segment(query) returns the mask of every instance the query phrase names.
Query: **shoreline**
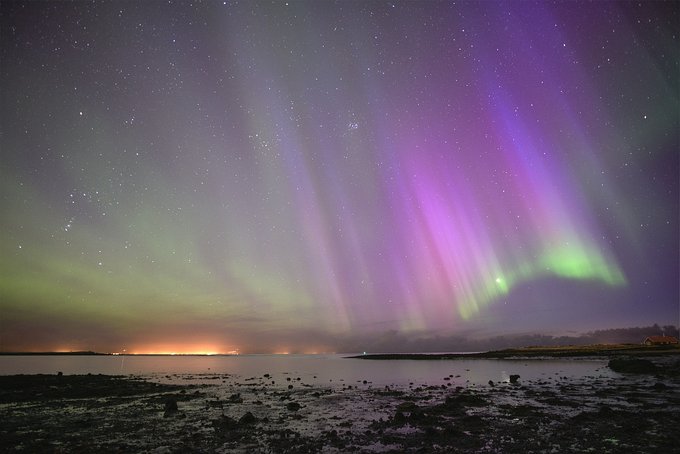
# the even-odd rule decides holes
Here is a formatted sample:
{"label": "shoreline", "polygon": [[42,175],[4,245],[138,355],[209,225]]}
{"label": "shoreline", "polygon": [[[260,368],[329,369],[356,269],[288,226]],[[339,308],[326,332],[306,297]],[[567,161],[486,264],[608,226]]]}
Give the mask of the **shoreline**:
{"label": "shoreline", "polygon": [[189,384],[160,383],[162,376],[52,375],[26,375],[0,376],[0,439],[6,452],[144,452],[167,453],[194,452],[257,452],[290,453],[306,452],[365,453],[390,452],[536,452],[563,451],[626,452],[673,451],[680,441],[676,428],[680,422],[680,376],[664,373],[662,365],[672,359],[655,357],[654,373],[621,373],[610,376],[601,372],[581,377],[560,376],[555,369],[534,380],[512,375],[508,381],[472,384],[453,374],[444,378],[445,384],[390,386],[372,386],[370,382],[319,384],[308,384],[285,373],[249,377],[221,374],[173,376]]}
{"label": "shoreline", "polygon": [[[373,353],[367,354],[345,353],[331,353],[350,359],[390,360],[436,360],[459,359],[552,358],[587,357],[609,357],[625,355],[630,356],[661,356],[680,355],[680,345],[659,345],[649,346],[642,344],[619,344],[610,344],[572,345],[560,346],[537,346],[519,347],[497,350],[474,352],[440,353]],[[75,351],[71,352],[0,352],[0,356],[165,356],[173,357],[194,356],[229,357],[265,355],[271,356],[274,354],[247,354],[241,355],[224,353],[207,354],[201,353],[173,354],[157,353],[106,353],[90,351]]]}
{"label": "shoreline", "polygon": [[554,347],[537,346],[514,348],[484,352],[470,353],[399,353],[369,354],[349,356],[346,358],[373,360],[444,360],[467,359],[505,359],[516,358],[520,359],[531,358],[543,358],[550,359],[554,358],[603,357],[607,358],[621,356],[647,357],[680,355],[680,346],[673,345],[648,346],[636,344],[597,344],[593,345],[563,346]]}

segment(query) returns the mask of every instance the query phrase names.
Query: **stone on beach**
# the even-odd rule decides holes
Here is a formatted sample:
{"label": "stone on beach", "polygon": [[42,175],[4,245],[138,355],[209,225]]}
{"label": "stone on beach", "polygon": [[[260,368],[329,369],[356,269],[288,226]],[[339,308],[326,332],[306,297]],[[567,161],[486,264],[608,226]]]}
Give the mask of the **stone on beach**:
{"label": "stone on beach", "polygon": [[253,424],[257,422],[257,418],[250,412],[246,412],[239,420],[239,424],[242,425],[248,425]]}
{"label": "stone on beach", "polygon": [[243,400],[240,393],[234,393],[236,394],[232,394],[229,398],[229,402],[232,403],[243,403]]}
{"label": "stone on beach", "polygon": [[220,417],[212,421],[213,427],[217,430],[234,429],[238,427],[238,424],[236,420],[230,417],[225,415],[221,415]]}
{"label": "stone on beach", "polygon": [[295,402],[289,402],[286,407],[289,411],[298,411],[301,407],[301,405],[299,403]]}
{"label": "stone on beach", "polygon": [[177,402],[176,400],[172,398],[167,398],[164,404],[164,417],[167,417],[172,415],[178,412],[178,407]]}

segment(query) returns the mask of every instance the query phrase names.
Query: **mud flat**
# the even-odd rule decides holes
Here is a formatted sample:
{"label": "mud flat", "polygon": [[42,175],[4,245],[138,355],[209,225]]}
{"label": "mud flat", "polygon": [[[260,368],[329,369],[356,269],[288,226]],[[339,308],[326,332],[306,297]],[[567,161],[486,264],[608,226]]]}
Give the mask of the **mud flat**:
{"label": "mud flat", "polygon": [[676,358],[652,357],[636,363],[639,357],[612,364],[635,371],[570,378],[557,374],[530,381],[512,374],[509,381],[472,386],[453,374],[443,378],[444,385],[374,387],[368,378],[354,383],[308,384],[291,374],[264,374],[255,378],[220,374],[126,377],[92,375],[0,376],[0,452],[150,452],[154,453],[219,452],[329,453],[351,452],[675,452],[680,444],[680,386]]}

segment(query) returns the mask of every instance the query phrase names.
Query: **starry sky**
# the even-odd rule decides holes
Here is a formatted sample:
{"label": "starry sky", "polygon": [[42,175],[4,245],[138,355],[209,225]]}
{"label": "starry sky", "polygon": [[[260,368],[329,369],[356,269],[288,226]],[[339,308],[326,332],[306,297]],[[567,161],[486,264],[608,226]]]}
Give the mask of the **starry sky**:
{"label": "starry sky", "polygon": [[359,348],[388,333],[404,336],[484,336],[531,332],[560,334],[620,326],[678,324],[679,312],[679,7],[672,2],[243,1],[149,2],[3,2],[1,6],[0,350],[18,350],[313,352]]}

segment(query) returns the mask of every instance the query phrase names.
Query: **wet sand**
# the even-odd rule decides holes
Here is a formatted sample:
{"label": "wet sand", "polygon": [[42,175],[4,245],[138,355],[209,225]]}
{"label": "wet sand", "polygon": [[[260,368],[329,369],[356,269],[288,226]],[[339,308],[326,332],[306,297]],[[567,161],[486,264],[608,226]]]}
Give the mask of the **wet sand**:
{"label": "wet sand", "polygon": [[41,375],[0,377],[0,446],[2,452],[257,452],[291,453],[320,452],[622,452],[677,452],[680,440],[680,380],[676,358],[650,357],[654,371],[588,376],[576,379],[555,375],[530,381],[515,377],[515,383],[499,382],[474,386],[453,375],[441,378],[447,384],[434,386],[375,387],[369,380],[352,383],[334,382],[324,386],[307,384],[288,374],[241,377],[220,374],[135,377],[115,377],[99,375]]}

